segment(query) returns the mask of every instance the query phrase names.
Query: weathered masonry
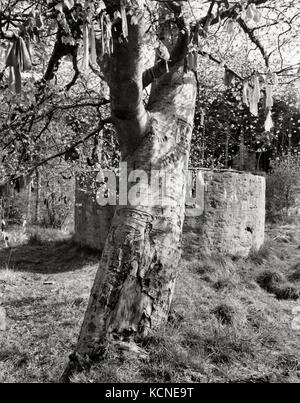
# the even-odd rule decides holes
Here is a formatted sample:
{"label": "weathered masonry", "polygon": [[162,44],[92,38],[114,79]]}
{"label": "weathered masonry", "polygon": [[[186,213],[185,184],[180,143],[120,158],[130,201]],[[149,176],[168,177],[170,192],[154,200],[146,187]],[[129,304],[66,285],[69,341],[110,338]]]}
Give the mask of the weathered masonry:
{"label": "weathered masonry", "polygon": [[248,256],[251,250],[259,250],[264,243],[265,235],[265,199],[266,183],[264,177],[251,174],[231,171],[203,171],[205,187],[204,214],[199,217],[187,217],[185,223],[184,232],[194,231],[199,237],[199,247],[209,252],[217,251],[221,253],[237,256]]}
{"label": "weathered masonry", "polygon": [[[202,214],[194,217],[187,215],[184,226],[184,235],[192,231],[198,239],[200,249],[209,253],[218,252],[224,254],[247,257],[251,250],[259,250],[264,243],[265,229],[265,177],[256,175],[229,170],[223,171],[201,170],[204,193],[204,210]],[[114,206],[99,207],[90,191],[83,186],[78,185],[76,191],[75,232],[75,239],[79,244],[101,250],[103,249],[114,213]],[[187,209],[192,208],[187,205]]]}

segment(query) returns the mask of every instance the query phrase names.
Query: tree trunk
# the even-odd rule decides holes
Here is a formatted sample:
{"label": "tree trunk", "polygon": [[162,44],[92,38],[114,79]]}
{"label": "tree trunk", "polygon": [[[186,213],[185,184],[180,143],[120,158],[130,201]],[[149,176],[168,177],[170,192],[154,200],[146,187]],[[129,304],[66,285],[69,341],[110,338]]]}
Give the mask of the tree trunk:
{"label": "tree trunk", "polygon": [[163,97],[159,103],[153,94],[153,105],[150,109],[150,122],[147,135],[137,150],[126,159],[129,172],[135,169],[143,170],[151,176],[151,172],[165,170],[171,173],[172,180],[167,189],[168,199],[163,207],[151,206],[147,202],[148,194],[142,195],[140,204],[136,206],[118,206],[103,254],[80,335],[76,351],[82,356],[94,356],[101,350],[107,341],[133,343],[146,335],[150,329],[156,329],[167,319],[179,266],[181,236],[185,213],[185,171],[188,167],[190,144],[196,96],[196,83],[193,73],[178,76],[181,84],[176,83],[171,91],[173,100],[171,104]]}
{"label": "tree trunk", "polygon": [[[72,372],[83,368],[92,358],[100,356],[108,344],[112,343],[123,349],[137,353],[138,349],[136,343],[164,323],[167,319],[174,290],[181,254],[181,239],[185,213],[185,176],[188,165],[197,91],[196,76],[194,72],[185,72],[184,61],[188,47],[188,35],[182,25],[177,43],[171,56],[170,70],[161,62],[143,74],[142,55],[143,25],[140,21],[138,25],[129,24],[129,34],[127,43],[120,43],[117,32],[114,33],[114,54],[101,63],[111,90],[111,104],[114,121],[120,141],[123,162],[127,163],[129,175],[136,174],[136,178],[147,174],[149,180],[155,179],[157,172],[169,174],[169,179],[162,184],[167,190],[167,197],[161,197],[160,203],[152,203],[150,199],[155,196],[151,190],[142,188],[138,197],[138,202],[134,206],[126,202],[117,207],[110,232],[104,249],[75,351],[71,358],[62,380],[67,380]],[[153,81],[153,75],[157,78],[153,87],[147,108],[143,105],[142,89]],[[129,189],[129,193],[137,191],[132,185]],[[178,8],[178,19],[182,14]]]}

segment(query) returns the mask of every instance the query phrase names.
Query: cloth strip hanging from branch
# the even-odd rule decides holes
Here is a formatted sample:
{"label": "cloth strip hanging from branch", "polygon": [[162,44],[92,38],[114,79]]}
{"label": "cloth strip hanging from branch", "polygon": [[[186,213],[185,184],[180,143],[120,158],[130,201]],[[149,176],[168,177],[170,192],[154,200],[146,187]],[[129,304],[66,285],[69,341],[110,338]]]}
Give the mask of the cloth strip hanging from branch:
{"label": "cloth strip hanging from branch", "polygon": [[169,72],[169,67],[168,63],[170,60],[170,54],[167,47],[166,46],[161,40],[159,43],[159,45],[157,50],[158,52],[158,57],[165,61],[166,65],[166,72]]}
{"label": "cloth strip hanging from branch", "polygon": [[84,51],[82,67],[83,71],[87,71],[89,67],[89,28],[87,23],[84,23],[83,30],[83,43]]}
{"label": "cloth strip hanging from branch", "polygon": [[101,38],[101,55],[102,57],[105,53],[105,44],[104,27],[104,12],[102,12],[100,16],[100,22]]}
{"label": "cloth strip hanging from branch", "polygon": [[188,70],[192,71],[197,72],[198,66],[198,52],[194,51],[192,52],[190,52],[187,57],[187,64]]}
{"label": "cloth strip hanging from branch", "polygon": [[7,54],[6,63],[6,67],[10,67],[9,80],[9,89],[14,90],[18,94],[20,94],[22,90],[22,83],[21,72],[28,71],[32,68],[32,64],[30,52],[27,47],[26,43],[24,42],[23,38],[19,37],[14,42],[9,48]]}
{"label": "cloth strip hanging from branch", "polygon": [[97,62],[96,45],[96,39],[95,32],[93,24],[92,25],[89,32],[90,51],[90,59],[92,64],[96,64]]}
{"label": "cloth strip hanging from branch", "polygon": [[273,94],[273,85],[267,85],[266,88],[266,107],[267,109],[271,109],[274,105]]}
{"label": "cloth strip hanging from branch", "polygon": [[112,25],[109,15],[104,12],[102,12],[100,16],[101,41],[101,57],[105,54],[107,54],[111,55],[113,52],[113,48]]}
{"label": "cloth strip hanging from branch", "polygon": [[123,36],[125,39],[128,38],[128,24],[126,10],[126,0],[121,0],[120,4],[121,10],[122,26],[122,30]]}
{"label": "cloth strip hanging from branch", "polygon": [[265,130],[266,132],[270,132],[274,127],[274,122],[273,124],[271,109],[269,109],[267,113],[267,115],[265,123]]}
{"label": "cloth strip hanging from branch", "polygon": [[248,80],[245,80],[243,84],[243,103],[247,106],[249,107],[250,106],[249,101],[250,95],[249,97],[250,89],[250,88]]}
{"label": "cloth strip hanging from branch", "polygon": [[249,79],[244,80],[243,87],[243,103],[249,107],[250,111],[254,116],[258,117],[258,106],[260,101],[262,88],[266,89],[265,90],[265,107],[267,111],[267,128],[272,127],[273,122],[270,121],[271,115],[271,111],[274,105],[274,88],[278,82],[278,78],[276,74],[269,72],[266,80],[262,79],[257,73]]}
{"label": "cloth strip hanging from branch", "polygon": [[110,19],[109,15],[106,14],[105,17],[106,37],[107,51],[110,56],[113,53],[114,49],[113,43],[112,28],[112,23]]}
{"label": "cloth strip hanging from branch", "polygon": [[249,85],[248,92],[248,99],[250,112],[255,116],[258,117],[259,113],[258,112],[258,107],[261,96],[261,89],[259,80],[259,76],[256,74],[251,78],[251,82],[247,85]]}
{"label": "cloth strip hanging from branch", "polygon": [[235,78],[234,74],[229,70],[225,68],[224,82],[225,86],[229,87],[232,83]]}
{"label": "cloth strip hanging from branch", "polygon": [[205,110],[203,109],[201,109],[201,114],[200,127],[203,128],[205,123]]}

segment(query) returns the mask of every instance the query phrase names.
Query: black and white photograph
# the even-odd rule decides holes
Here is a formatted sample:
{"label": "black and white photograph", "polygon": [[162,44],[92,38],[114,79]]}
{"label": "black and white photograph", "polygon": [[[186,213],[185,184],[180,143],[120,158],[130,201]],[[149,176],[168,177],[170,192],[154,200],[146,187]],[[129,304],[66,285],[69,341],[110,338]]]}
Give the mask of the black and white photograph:
{"label": "black and white photograph", "polygon": [[97,384],[99,399],[112,400],[200,399],[203,384],[300,384],[300,1],[294,0],[0,0],[0,384]]}

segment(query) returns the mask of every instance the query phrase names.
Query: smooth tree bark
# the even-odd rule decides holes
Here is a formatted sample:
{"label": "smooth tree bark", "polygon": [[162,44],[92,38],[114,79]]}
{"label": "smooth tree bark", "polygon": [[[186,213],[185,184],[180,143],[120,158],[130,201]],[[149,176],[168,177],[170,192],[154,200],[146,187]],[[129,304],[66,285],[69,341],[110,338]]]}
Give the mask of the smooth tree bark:
{"label": "smooth tree bark", "polygon": [[[158,205],[149,201],[155,195],[146,189],[141,191],[137,204],[133,206],[129,203],[117,206],[112,225],[100,263],[75,351],[71,356],[62,380],[67,380],[73,372],[85,368],[92,359],[100,357],[111,342],[122,350],[130,351],[139,355],[143,353],[136,344],[152,331],[160,327],[167,320],[176,280],[180,266],[182,229],[185,215],[185,183],[193,127],[197,88],[196,72],[187,71],[185,64],[189,41],[189,30],[184,24],[180,7],[176,7],[175,12],[178,23],[178,39],[171,56],[168,69],[164,60],[159,62],[151,69],[143,71],[143,49],[144,23],[143,10],[134,5],[130,11],[138,17],[138,23],[128,23],[128,40],[120,41],[121,27],[117,25],[117,30],[114,34],[114,54],[101,59],[100,63],[111,91],[111,104],[112,114],[120,142],[123,162],[127,163],[129,174],[138,169],[147,173],[150,180],[154,178],[156,170],[170,173],[170,180],[165,183],[168,196],[164,203]],[[143,88],[154,82],[147,108],[143,102]],[[119,1],[106,1],[108,9],[112,14],[119,6]]]}

